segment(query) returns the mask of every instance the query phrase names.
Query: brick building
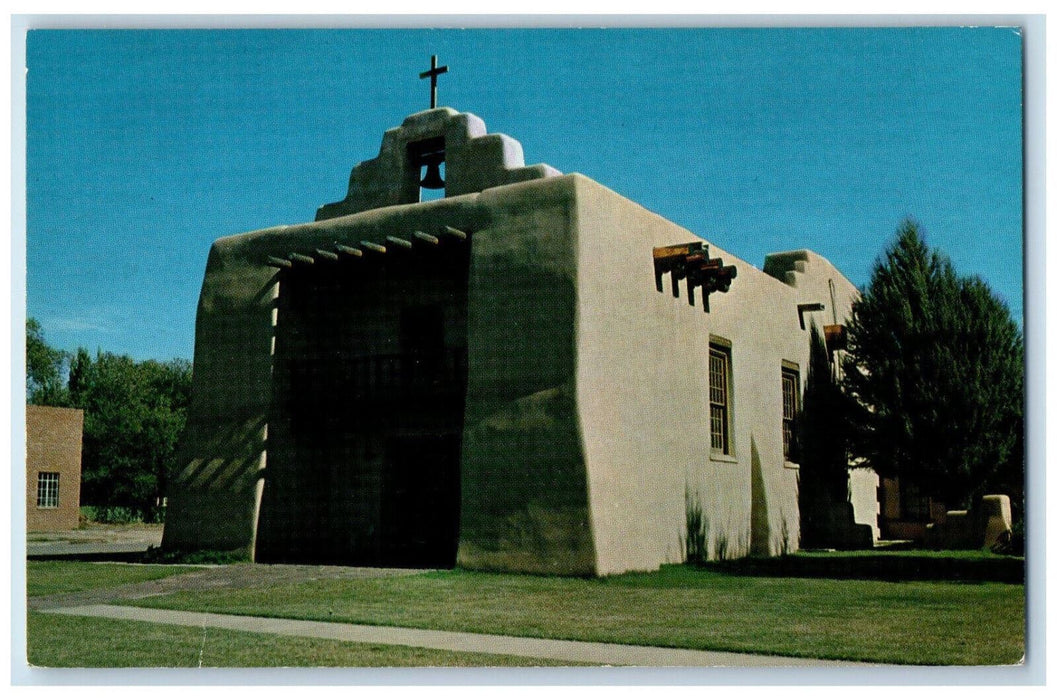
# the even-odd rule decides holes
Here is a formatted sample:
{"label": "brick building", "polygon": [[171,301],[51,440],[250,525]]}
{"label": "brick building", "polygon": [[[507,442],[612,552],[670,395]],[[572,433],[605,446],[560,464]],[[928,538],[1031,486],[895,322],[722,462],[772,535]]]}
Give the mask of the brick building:
{"label": "brick building", "polygon": [[83,410],[29,405],[26,408],[26,473],[27,477],[26,499],[27,531],[49,531],[73,529],[78,527],[83,419]]}

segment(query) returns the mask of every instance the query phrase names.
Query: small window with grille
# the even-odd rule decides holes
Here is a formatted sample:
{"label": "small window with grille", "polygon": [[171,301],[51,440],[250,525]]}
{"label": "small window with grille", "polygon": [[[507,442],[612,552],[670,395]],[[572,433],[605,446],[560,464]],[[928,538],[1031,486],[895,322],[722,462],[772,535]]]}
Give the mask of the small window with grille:
{"label": "small window with grille", "polygon": [[730,377],[731,359],[730,348],[715,344],[709,344],[709,385],[711,449],[713,454],[732,455],[730,434],[731,416]]}
{"label": "small window with grille", "polygon": [[57,508],[59,504],[59,473],[55,472],[38,472],[37,497],[37,508]]}
{"label": "small window with grille", "polygon": [[785,460],[792,462],[798,461],[796,445],[796,435],[797,421],[800,410],[800,380],[798,370],[790,367],[783,367],[781,375],[782,389],[782,426],[783,452]]}

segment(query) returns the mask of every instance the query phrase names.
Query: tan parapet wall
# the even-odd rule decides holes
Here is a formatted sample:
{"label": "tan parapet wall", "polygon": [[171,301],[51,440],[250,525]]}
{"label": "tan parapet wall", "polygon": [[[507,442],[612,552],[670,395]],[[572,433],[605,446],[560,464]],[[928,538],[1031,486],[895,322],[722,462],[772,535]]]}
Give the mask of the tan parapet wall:
{"label": "tan parapet wall", "polygon": [[462,512],[458,563],[467,568],[581,575],[597,573],[575,383],[577,314],[575,178],[567,175],[484,191],[478,201],[486,227],[474,233],[469,282],[469,374],[462,461],[463,479]]}
{"label": "tan parapet wall", "polygon": [[880,505],[878,499],[880,480],[877,474],[873,469],[865,467],[850,469],[849,480],[850,499],[853,507],[854,521],[858,524],[870,526],[874,541],[881,539],[879,524]]}
{"label": "tan parapet wall", "polygon": [[[589,478],[592,520],[598,555],[598,574],[655,569],[662,563],[683,561],[682,539],[685,534],[685,498],[687,489],[697,494],[696,471],[708,468],[707,350],[709,317],[700,306],[688,307],[685,287],[681,299],[673,299],[667,277],[664,294],[655,291],[652,247],[698,240],[694,235],[584,177],[576,175],[577,263],[580,283],[577,290],[577,402]],[[724,508],[736,507],[738,492],[732,488]]]}
{"label": "tan parapet wall", "polygon": [[[26,408],[26,497],[27,531],[54,531],[78,528],[79,518],[83,421],[83,410],[29,405]],[[38,477],[41,472],[58,474],[58,507],[38,507]]]}

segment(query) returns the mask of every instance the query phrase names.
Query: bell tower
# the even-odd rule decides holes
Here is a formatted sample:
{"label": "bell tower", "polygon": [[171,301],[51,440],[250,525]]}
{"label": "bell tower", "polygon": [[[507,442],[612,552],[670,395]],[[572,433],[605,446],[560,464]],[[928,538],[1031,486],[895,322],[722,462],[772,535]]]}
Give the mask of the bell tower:
{"label": "bell tower", "polygon": [[448,198],[514,183],[562,175],[556,169],[544,164],[525,166],[522,144],[504,134],[488,134],[483,120],[470,113],[460,113],[448,107],[438,107],[408,116],[400,126],[385,131],[378,157],[358,163],[350,174],[347,194],[344,199],[319,207],[315,219],[320,221],[388,206],[420,203],[431,191],[443,191],[443,196]]}

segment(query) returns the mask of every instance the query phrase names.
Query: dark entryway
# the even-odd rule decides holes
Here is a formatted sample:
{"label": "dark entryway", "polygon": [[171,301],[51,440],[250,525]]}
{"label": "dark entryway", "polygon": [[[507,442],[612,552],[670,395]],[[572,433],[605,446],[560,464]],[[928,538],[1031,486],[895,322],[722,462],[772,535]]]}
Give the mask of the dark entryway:
{"label": "dark entryway", "polygon": [[460,435],[404,435],[387,440],[385,468],[381,494],[380,522],[382,531],[380,539],[384,546],[379,553],[380,563],[389,566],[406,566],[449,567],[454,565],[458,535],[459,471]]}
{"label": "dark entryway", "polygon": [[288,269],[280,281],[273,376],[273,407],[269,425],[266,474],[258,528],[257,560],[264,562],[306,562],[372,566],[451,567],[455,562],[459,528],[461,439],[466,387],[466,310],[468,243],[460,240],[435,246]]}

